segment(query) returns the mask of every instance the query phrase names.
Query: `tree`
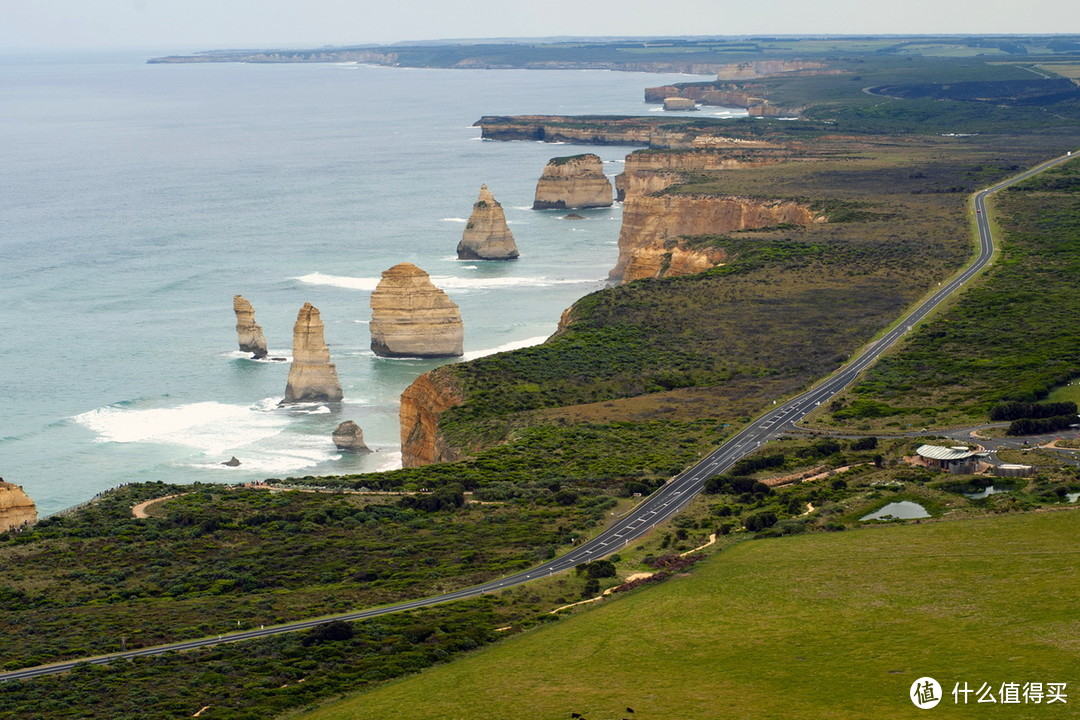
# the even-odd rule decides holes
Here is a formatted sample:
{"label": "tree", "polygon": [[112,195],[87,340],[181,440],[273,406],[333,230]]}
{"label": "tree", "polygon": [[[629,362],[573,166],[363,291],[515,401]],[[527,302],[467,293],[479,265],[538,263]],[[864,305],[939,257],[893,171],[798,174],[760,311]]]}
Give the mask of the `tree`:
{"label": "tree", "polygon": [[749,516],[744,521],[745,527],[750,531],[755,532],[766,529],[775,525],[777,521],[777,517],[775,513],[771,511],[762,511]]}

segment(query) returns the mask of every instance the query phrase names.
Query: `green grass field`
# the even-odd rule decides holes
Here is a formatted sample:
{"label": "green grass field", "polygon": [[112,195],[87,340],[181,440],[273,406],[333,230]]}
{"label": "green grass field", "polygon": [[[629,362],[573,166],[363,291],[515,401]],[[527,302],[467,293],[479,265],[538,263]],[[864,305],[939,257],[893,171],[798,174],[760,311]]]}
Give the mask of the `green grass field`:
{"label": "green grass field", "polygon": [[[593,607],[557,624],[530,631],[477,654],[300,716],[303,720],[468,718],[552,720],[580,712],[587,720],[729,718],[928,718],[907,699],[911,683],[926,674],[941,682],[945,696],[935,713],[950,718],[1059,718],[1080,716],[1080,640],[1078,511],[1060,511],[892,526],[742,543],[697,566],[690,575]],[[958,681],[975,689],[988,682],[997,694],[1002,683],[1067,682],[1068,703],[1016,705],[955,704],[951,691]]]}

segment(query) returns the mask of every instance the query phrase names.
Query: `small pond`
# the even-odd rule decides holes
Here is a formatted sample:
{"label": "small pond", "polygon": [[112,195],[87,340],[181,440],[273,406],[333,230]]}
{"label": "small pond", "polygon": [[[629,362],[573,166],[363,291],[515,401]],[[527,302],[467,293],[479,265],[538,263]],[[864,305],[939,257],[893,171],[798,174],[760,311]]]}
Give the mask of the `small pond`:
{"label": "small pond", "polygon": [[901,501],[888,504],[876,511],[860,518],[860,521],[877,520],[904,519],[913,519],[930,517],[930,514],[926,511],[924,507],[917,503],[909,501]]}
{"label": "small pond", "polygon": [[977,492],[962,492],[961,494],[970,499],[983,499],[994,494],[1005,493],[1013,491],[1015,487],[1007,486],[998,487],[994,485],[990,485]]}

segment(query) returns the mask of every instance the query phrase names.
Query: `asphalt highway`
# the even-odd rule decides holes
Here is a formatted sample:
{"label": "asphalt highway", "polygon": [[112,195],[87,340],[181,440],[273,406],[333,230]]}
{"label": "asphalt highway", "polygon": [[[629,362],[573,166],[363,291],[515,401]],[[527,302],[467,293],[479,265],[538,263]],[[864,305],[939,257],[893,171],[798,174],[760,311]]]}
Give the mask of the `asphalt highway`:
{"label": "asphalt highway", "polygon": [[308,629],[333,620],[352,621],[474,597],[508,588],[570,569],[580,564],[610,555],[679,512],[701,491],[705,480],[726,471],[737,461],[770,439],[786,431],[820,405],[836,395],[946,299],[966,284],[989,264],[995,250],[985,203],[988,195],[1072,158],[1070,153],[1042,164],[1008,180],[978,192],[974,197],[979,241],[979,254],[969,266],[910,312],[890,330],[863,350],[833,374],[802,394],[777,406],[745,427],[697,464],[674,478],[597,536],[564,555],[522,572],[450,593],[351,613],[340,614],[246,631],[0,673],[0,682],[65,672],[83,663],[96,664],[198,648]]}

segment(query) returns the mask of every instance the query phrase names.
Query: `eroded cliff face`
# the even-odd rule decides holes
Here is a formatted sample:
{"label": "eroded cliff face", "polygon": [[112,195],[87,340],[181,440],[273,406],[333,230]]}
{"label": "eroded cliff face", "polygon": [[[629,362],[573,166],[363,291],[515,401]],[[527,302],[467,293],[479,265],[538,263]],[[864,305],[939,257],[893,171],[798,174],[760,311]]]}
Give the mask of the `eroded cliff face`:
{"label": "eroded cliff face", "polygon": [[449,444],[439,431],[439,417],[447,410],[464,402],[463,394],[450,368],[442,367],[420,375],[401,395],[400,414],[402,464],[403,468],[418,467],[434,463],[455,461],[461,457],[461,452]]}
{"label": "eroded cliff face", "polygon": [[299,312],[293,334],[293,358],[288,377],[285,397],[282,403],[321,402],[336,402],[342,400],[343,394],[335,365],[330,362],[330,354],[324,338],[324,326],[318,309],[306,302]]}
{"label": "eroded cliff face", "polygon": [[459,259],[477,260],[515,260],[519,255],[515,240],[508,226],[502,206],[498,203],[486,185],[482,185],[478,200],[474,205],[461,240],[457,247],[457,255]]}
{"label": "eroded cliff face", "polygon": [[786,223],[806,225],[825,220],[804,204],[788,200],[764,200],[744,197],[691,195],[659,195],[628,198],[624,206],[623,219],[619,240],[619,256],[617,264],[610,274],[611,279],[624,282],[645,278],[670,276],[705,270],[724,260],[723,251],[715,248],[696,249],[677,239],[683,236],[721,234],[739,230],[767,227]]}
{"label": "eroded cliff face", "polygon": [[827,67],[821,62],[794,59],[792,60],[760,60],[729,64],[718,68],[716,77],[720,80],[738,80],[759,78],[795,72],[814,71]]}
{"label": "eroded cliff face", "polygon": [[240,295],[234,295],[234,311],[236,318],[236,327],[240,351],[253,352],[253,358],[258,359],[266,357],[267,353],[267,344],[262,328],[255,321],[254,309],[250,302]]}
{"label": "eroded cliff face", "polygon": [[616,176],[615,183],[618,200],[657,193],[683,181],[683,172],[708,172],[743,169],[791,161],[789,149],[771,143],[756,141],[745,141],[729,138],[731,142],[726,145],[707,150],[695,150],[680,152],[658,152],[642,151],[629,154],[626,158],[623,172]]}
{"label": "eroded cliff face", "polygon": [[608,207],[613,204],[612,185],[604,173],[602,159],[594,154],[588,153],[575,156],[551,159],[545,168],[536,188],[533,209],[576,209],[600,207]]}
{"label": "eroded cliff face", "polygon": [[638,145],[658,149],[684,149],[726,147],[736,143],[753,143],[757,141],[733,138],[723,135],[719,126],[693,127],[685,125],[665,126],[651,119],[625,118],[584,119],[560,116],[486,116],[473,124],[481,126],[483,139],[506,141],[521,140],[597,145]]}
{"label": "eroded cliff face", "polygon": [[375,354],[385,357],[450,357],[463,355],[463,327],[459,308],[444,292],[433,284],[425,271],[410,263],[401,263],[383,272],[382,278],[371,297],[372,318],[370,324],[371,348]]}
{"label": "eroded cliff face", "polygon": [[37,513],[35,504],[19,485],[4,482],[0,478],[0,533],[8,530],[34,524],[37,520]]}

